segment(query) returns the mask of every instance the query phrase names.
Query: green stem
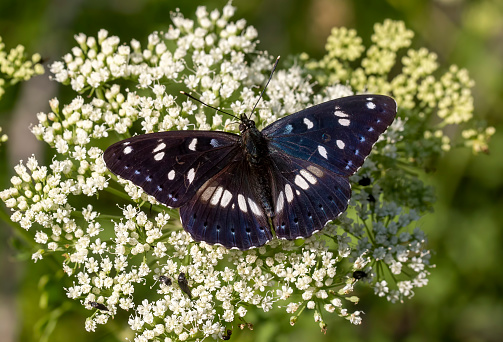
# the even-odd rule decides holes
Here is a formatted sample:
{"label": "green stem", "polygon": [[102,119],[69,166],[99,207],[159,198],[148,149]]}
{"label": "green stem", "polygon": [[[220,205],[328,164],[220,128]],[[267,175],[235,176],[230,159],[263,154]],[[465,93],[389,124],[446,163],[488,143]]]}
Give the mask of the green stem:
{"label": "green stem", "polygon": [[109,186],[103,190],[106,191],[123,199],[127,200],[131,200],[131,197],[130,197],[124,192],[116,189]]}

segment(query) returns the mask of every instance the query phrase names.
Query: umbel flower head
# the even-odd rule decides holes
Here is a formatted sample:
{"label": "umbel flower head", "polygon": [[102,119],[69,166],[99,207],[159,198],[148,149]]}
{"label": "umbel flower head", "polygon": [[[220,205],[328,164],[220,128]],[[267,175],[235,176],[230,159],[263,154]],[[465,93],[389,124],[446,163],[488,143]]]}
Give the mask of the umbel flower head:
{"label": "umbel flower head", "polygon": [[[427,284],[431,253],[426,248],[426,238],[418,223],[419,218],[429,210],[434,200],[433,189],[423,184],[417,175],[454,144],[443,130],[446,125],[459,125],[464,132],[460,140],[477,151],[484,150],[493,129],[477,130],[472,122],[473,101],[470,90],[472,83],[466,72],[453,66],[440,76],[434,74],[438,67],[435,55],[424,49],[409,49],[413,35],[401,22],[386,21],[376,25],[371,47],[365,48],[354,30],[334,29],[327,42],[327,55],[317,62],[302,54],[290,67],[277,71],[252,118],[262,127],[286,115],[327,100],[362,92],[389,94],[398,101],[398,117],[376,145],[374,151],[357,174],[352,177],[353,193],[349,210],[319,233],[305,240],[289,241],[274,239],[262,247],[244,252],[196,242],[181,228],[177,211],[161,205],[130,182],[119,179],[108,172],[102,158],[103,150],[112,143],[136,134],[170,130],[200,129],[237,130],[233,120],[178,94],[178,89],[191,92],[209,105],[223,108],[237,114],[250,113],[275,59],[257,48],[257,31],[243,19],[233,20],[235,8],[229,4],[221,10],[197,9],[195,19],[186,19],[179,11],[171,14],[172,25],[167,32],[153,32],[144,44],[134,39],[128,44],[102,30],[94,37],[80,34],[75,37],[78,45],[50,68],[55,81],[71,87],[78,95],[69,103],[61,105],[57,99],[50,100],[51,112],[37,114],[39,122],[31,131],[51,147],[54,157],[50,165],[42,165],[33,157],[15,166],[10,188],[3,190],[0,197],[10,211],[14,227],[32,232],[38,247],[32,257],[36,263],[49,253],[62,257],[62,267],[68,278],[64,289],[69,297],[91,311],[84,327],[91,332],[123,310],[129,314],[128,324],[135,335],[135,341],[177,341],[227,338],[233,329],[252,326],[253,322],[245,323],[252,311],[284,310],[284,324],[295,324],[302,312],[309,312],[325,332],[325,316],[335,314],[354,324],[362,323],[361,312],[352,305],[358,300],[353,291],[355,282],[365,282],[374,289],[375,294],[392,302],[400,302],[414,295],[416,289]],[[398,51],[408,49],[401,60],[397,61]],[[393,77],[389,74],[392,67],[402,71]],[[133,85],[125,89],[123,80]],[[440,119],[430,124],[433,115]]]}

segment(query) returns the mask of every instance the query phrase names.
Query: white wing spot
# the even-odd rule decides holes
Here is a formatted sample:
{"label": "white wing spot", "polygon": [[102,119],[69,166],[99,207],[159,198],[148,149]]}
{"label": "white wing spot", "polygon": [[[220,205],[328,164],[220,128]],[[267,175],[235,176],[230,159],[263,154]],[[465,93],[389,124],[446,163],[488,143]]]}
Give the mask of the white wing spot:
{"label": "white wing spot", "polygon": [[190,150],[195,151],[196,151],[197,138],[193,138],[191,142],[188,147]]}
{"label": "white wing spot", "polygon": [[309,185],[303,177],[299,175],[296,175],[295,180],[295,184],[302,188],[302,189],[307,190],[309,187]]}
{"label": "white wing spot", "polygon": [[219,146],[220,145],[218,141],[218,140],[213,138],[212,140],[211,138],[210,145],[213,146],[215,148]]}
{"label": "white wing spot", "polygon": [[311,129],[314,125],[312,121],[306,118],[305,117],[303,121],[304,123],[307,127],[307,129]]}
{"label": "white wing spot", "polygon": [[220,199],[221,196],[223,192],[223,189],[220,185],[216,190],[211,199],[210,204],[214,206],[215,206],[219,203]]}
{"label": "white wing spot", "polygon": [[346,119],[339,119],[339,121],[338,121],[340,125],[345,126],[349,126],[350,124],[350,120]]}
{"label": "white wing spot", "polygon": [[175,172],[176,171],[172,170],[168,173],[168,178],[169,180],[173,180],[175,176]]}
{"label": "white wing spot", "polygon": [[371,109],[375,109],[376,107],[376,105],[372,102],[368,102],[367,105],[368,108]]}
{"label": "white wing spot", "polygon": [[263,216],[262,212],[256,202],[255,202],[250,198],[248,198],[248,203],[252,212],[257,216]]}
{"label": "white wing spot", "polygon": [[286,198],[289,204],[290,203],[293,201],[293,192],[291,186],[288,184],[286,184],[285,187],[285,192]]}
{"label": "white wing spot", "polygon": [[339,110],[338,109],[337,107],[336,110],[334,113],[335,116],[343,118],[348,117],[349,117],[349,115]]}
{"label": "white wing spot", "polygon": [[166,144],[164,143],[160,143],[153,151],[153,153],[155,153],[159,151],[164,149],[166,146]]}
{"label": "white wing spot", "polygon": [[314,185],[315,184],[317,183],[317,180],[315,176],[306,170],[305,169],[301,169],[303,170],[300,170],[300,174],[310,183]]}
{"label": "white wing spot", "polygon": [[127,141],[122,144],[125,146],[126,146],[130,144],[130,141]]}
{"label": "white wing spot", "polygon": [[154,158],[157,162],[158,161],[162,160],[165,154],[165,152],[160,152],[156,154],[155,153]]}
{"label": "white wing spot", "polygon": [[345,148],[345,143],[341,140],[337,140],[336,143],[338,148],[343,149]]}
{"label": "white wing spot", "polygon": [[300,195],[300,191],[296,189],[296,194],[299,195]]}
{"label": "white wing spot", "polygon": [[230,202],[233,196],[232,195],[230,191],[226,190],[224,192],[220,203],[221,207],[225,208]]}
{"label": "white wing spot", "polygon": [[200,198],[203,202],[208,202],[212,195],[215,189],[215,187],[214,186],[210,186],[206,188],[201,195]]}
{"label": "white wing spot", "polygon": [[319,145],[318,147],[318,151],[322,157],[325,157],[323,158],[328,159],[328,156],[327,151],[324,146]]}
{"label": "white wing spot", "polygon": [[307,168],[308,170],[316,176],[318,177],[322,177],[324,174],[322,170],[315,166],[311,165],[310,164]]}
{"label": "white wing spot", "polygon": [[133,150],[134,149],[130,146],[128,146],[124,148],[123,152],[124,154],[128,154],[132,152]]}
{"label": "white wing spot", "polygon": [[247,207],[245,198],[242,194],[238,194],[238,205],[241,211],[245,212],[246,214],[247,210]]}
{"label": "white wing spot", "polygon": [[194,179],[195,175],[195,171],[194,168],[191,168],[188,173],[187,176],[187,180],[188,178],[189,183],[192,183]]}
{"label": "white wing spot", "polygon": [[371,97],[366,98],[367,101],[371,101],[374,99]]}
{"label": "white wing spot", "polygon": [[283,209],[284,205],[284,196],[283,191],[280,191],[279,195],[278,196],[276,207],[276,213],[280,213]]}

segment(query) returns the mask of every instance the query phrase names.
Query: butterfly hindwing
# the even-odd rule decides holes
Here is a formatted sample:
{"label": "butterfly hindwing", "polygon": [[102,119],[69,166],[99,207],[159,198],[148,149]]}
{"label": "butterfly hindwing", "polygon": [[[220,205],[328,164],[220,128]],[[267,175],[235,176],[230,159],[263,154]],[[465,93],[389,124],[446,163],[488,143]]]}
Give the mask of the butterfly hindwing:
{"label": "butterfly hindwing", "polygon": [[348,179],[324,168],[301,159],[275,154],[273,158],[276,171],[275,183],[273,187],[273,192],[275,215],[272,220],[277,237],[290,240],[301,237],[309,237],[315,232],[320,230],[330,221],[334,219],[346,210],[351,194],[350,184]]}
{"label": "butterfly hindwing", "polygon": [[224,132],[202,131],[169,131],[136,136],[119,142],[110,146],[104,153],[104,159],[107,166],[113,173],[138,185],[147,193],[153,196],[160,202],[170,207],[180,207],[192,198],[200,187],[210,178],[226,167],[240,152],[237,142],[239,136]]}
{"label": "butterfly hindwing", "polygon": [[321,166],[343,176],[350,176],[359,168],[379,137],[393,121],[396,114],[396,102],[390,97],[379,95],[356,95],[330,101],[311,107],[281,119],[264,128],[262,132],[270,142],[271,151],[276,150]]}
{"label": "butterfly hindwing", "polygon": [[234,161],[226,168],[205,183],[187,204],[180,209],[180,217],[185,228],[196,241],[204,241],[210,244],[219,244],[229,248],[237,248],[243,250],[262,245],[272,238],[269,221],[256,195],[256,178],[245,159]]}

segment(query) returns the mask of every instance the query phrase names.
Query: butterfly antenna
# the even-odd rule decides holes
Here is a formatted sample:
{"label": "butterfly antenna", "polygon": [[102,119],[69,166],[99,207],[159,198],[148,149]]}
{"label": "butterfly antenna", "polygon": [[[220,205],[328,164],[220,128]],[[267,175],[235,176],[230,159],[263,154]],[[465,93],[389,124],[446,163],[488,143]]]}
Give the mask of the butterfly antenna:
{"label": "butterfly antenna", "polygon": [[250,118],[254,111],[263,95],[268,85],[271,80],[277,66],[280,58],[280,56],[278,56],[276,60],[272,70],[269,78],[258,99],[253,108],[250,114]]}
{"label": "butterfly antenna", "polygon": [[217,111],[221,112],[235,118],[239,120],[239,118],[232,114],[226,112],[220,109],[207,104],[200,100],[196,98],[190,94],[183,91],[180,91],[180,93],[202,104]]}

